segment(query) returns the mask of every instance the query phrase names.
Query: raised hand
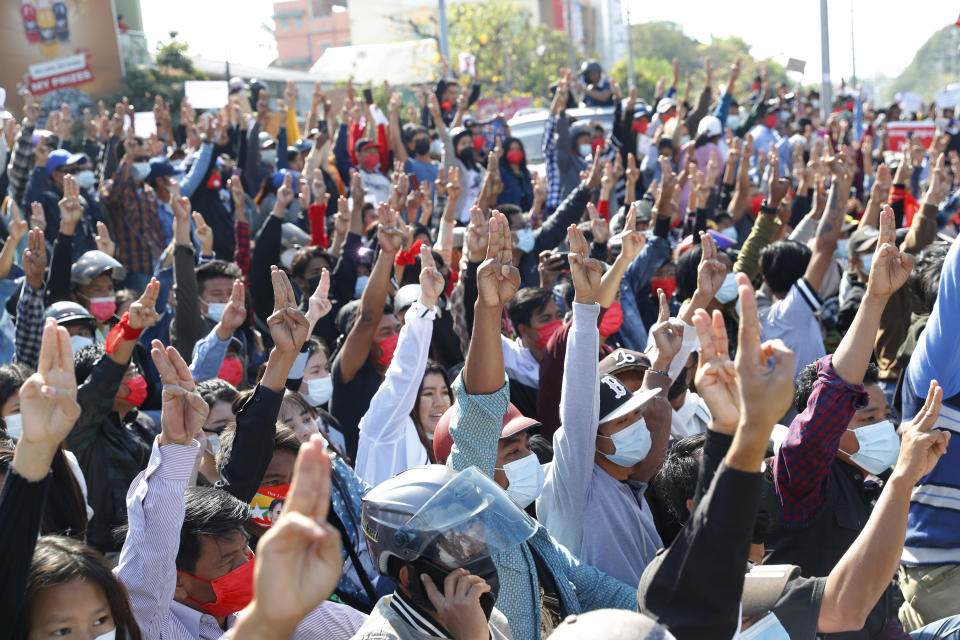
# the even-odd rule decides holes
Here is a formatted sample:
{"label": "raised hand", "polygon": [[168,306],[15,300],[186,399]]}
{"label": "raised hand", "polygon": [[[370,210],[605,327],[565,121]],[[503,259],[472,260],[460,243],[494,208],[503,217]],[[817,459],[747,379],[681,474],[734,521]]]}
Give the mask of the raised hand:
{"label": "raised hand", "polygon": [[212,228],[208,226],[202,214],[194,210],[192,217],[195,228],[195,233],[201,245],[201,254],[206,256],[213,255],[214,237]]}
{"label": "raised hand", "polygon": [[726,266],[717,259],[717,250],[715,242],[710,234],[701,231],[700,235],[702,250],[701,260],[698,266],[697,285],[697,291],[707,299],[712,299],[722,285],[726,276],[727,270]]}
{"label": "raised hand", "polygon": [[[520,285],[520,274],[516,267],[512,266],[513,244],[509,223],[504,215],[498,211],[493,210],[488,225],[488,238],[486,244],[486,258],[478,268],[477,275],[478,298],[476,304],[480,306],[501,308],[513,297]],[[473,223],[473,210],[471,210],[471,226]]]}
{"label": "raised hand", "polygon": [[924,196],[924,203],[938,206],[942,200],[948,196],[952,188],[951,180],[945,169],[945,163],[946,159],[944,154],[940,153],[932,169],[927,190]]}
{"label": "raised hand", "polygon": [[597,148],[594,153],[592,165],[588,171],[584,182],[587,188],[592,190],[601,184],[603,172],[603,163],[599,162],[601,150]]}
{"label": "raised hand", "polygon": [[393,254],[400,250],[403,245],[406,230],[399,217],[398,213],[382,202],[378,208],[378,229],[377,231],[378,243],[382,251]]}
{"label": "raised hand", "polygon": [[171,346],[166,347],[158,340],[152,340],[151,356],[163,383],[160,446],[171,444],[190,445],[202,428],[209,412],[209,407],[197,391],[192,375],[185,361],[176,349]]}
{"label": "raised hand", "polygon": [[769,163],[771,168],[769,182],[769,197],[768,206],[775,208],[779,206],[780,202],[789,191],[791,184],[788,179],[780,177],[779,156],[772,144],[769,156]]}
{"label": "raised hand", "polygon": [[349,231],[352,220],[353,211],[350,207],[346,197],[340,196],[337,201],[338,210],[334,217],[335,230],[338,238],[344,238]]}
{"label": "raised hand", "polygon": [[80,220],[83,213],[83,206],[80,201],[78,185],[73,175],[67,174],[63,178],[63,196],[58,203],[61,217],[61,224],[65,226],[71,233]]}
{"label": "raised hand", "polygon": [[128,313],[128,323],[131,328],[141,330],[149,327],[156,323],[159,317],[156,309],[156,305],[160,288],[160,282],[155,278],[151,278],[143,293],[139,299],[130,305]]}
{"label": "raised hand", "polygon": [[28,243],[28,249],[23,253],[22,260],[22,266],[26,276],[27,282],[35,289],[40,289],[44,283],[44,276],[47,264],[47,259],[44,232],[35,228],[29,232]]}
{"label": "raised hand", "polygon": [[932,471],[937,462],[946,451],[950,440],[951,432],[933,429],[939,416],[943,397],[943,390],[936,380],[931,380],[929,389],[924,406],[911,422],[901,426],[901,442],[900,451],[893,474],[906,476],[912,484],[916,484],[922,478]]}
{"label": "raised hand", "polygon": [[273,313],[266,319],[276,350],[294,358],[309,335],[309,324],[305,315],[298,307],[293,289],[285,273],[273,265],[271,269],[271,279],[273,287],[275,301]]}
{"label": "raised hand", "polygon": [[235,213],[239,217],[244,216],[243,221],[245,221],[245,197],[241,178],[238,176],[232,176],[228,181],[228,185],[231,195]]}
{"label": "raised hand", "polygon": [[712,320],[705,310],[699,308],[694,314],[693,323],[697,333],[699,344],[698,368],[695,375],[695,383],[697,392],[706,402],[712,416],[711,429],[731,435],[735,432],[740,416],[740,399],[734,363],[729,356],[729,346],[726,329],[722,313],[715,309]]}
{"label": "raised hand", "polygon": [[880,226],[876,249],[868,280],[867,289],[868,295],[889,297],[904,284],[912,269],[915,257],[896,248],[896,233],[893,210],[885,204],[880,215]]}
{"label": "raised hand", "polygon": [[283,218],[286,208],[294,200],[293,177],[292,172],[286,171],[283,184],[278,189],[276,195],[276,201],[271,214],[279,218]]}
{"label": "raised hand", "polygon": [[217,328],[218,336],[222,340],[227,340],[233,333],[237,329],[243,324],[247,317],[247,313],[245,305],[245,288],[242,279],[235,279],[233,285],[230,298],[225,307]]}
{"label": "raised hand", "polygon": [[468,260],[471,262],[477,262],[482,261],[485,255],[490,256],[487,252],[489,234],[488,236],[487,222],[484,217],[482,210],[475,206],[470,209],[470,219],[467,228],[466,240],[467,244]]}
{"label": "raised hand", "polygon": [[329,299],[330,281],[330,272],[324,267],[321,272],[320,280],[316,288],[308,301],[308,309],[306,316],[311,332],[317,321],[328,314],[332,308],[332,304]]}
{"label": "raised hand", "polygon": [[43,207],[41,203],[37,201],[32,201],[31,206],[30,227],[45,231],[46,225],[46,219]]}
{"label": "raised hand", "polygon": [[662,289],[658,289],[659,310],[657,322],[651,328],[650,334],[655,338],[653,348],[649,355],[653,369],[665,372],[669,370],[669,366],[681,349],[683,342],[683,329],[670,322],[670,313],[667,297]]}
{"label": "raised hand", "polygon": [[37,371],[28,378],[20,388],[20,411],[23,428],[15,453],[14,466],[26,479],[36,481],[46,476],[50,463],[57,448],[69,433],[82,411],[76,400],[77,386],[69,334],[65,327],[58,327],[53,319],[48,318],[44,324]]}
{"label": "raised hand", "polygon": [[633,153],[628,153],[627,166],[625,172],[625,179],[628,184],[636,184],[639,180],[641,172],[637,165],[636,159]]}
{"label": "raised hand", "polygon": [[27,221],[23,219],[19,206],[15,203],[13,197],[9,201],[9,210],[10,220],[8,223],[8,233],[9,231],[8,241],[18,244],[23,237],[27,234],[28,229],[28,225]]}
{"label": "raised hand", "polygon": [[311,192],[310,187],[306,182],[302,182],[298,188],[298,201],[301,211],[308,211],[311,203]]}
{"label": "raised hand", "polygon": [[95,236],[95,240],[98,250],[112,257],[115,257],[116,245],[109,233],[107,226],[102,221],[98,221],[96,226],[97,228],[97,233]]}
{"label": "raised hand", "polygon": [[257,547],[257,562],[254,573],[254,598],[251,604],[237,616],[236,638],[289,637],[304,616],[324,602],[334,592],[342,570],[341,537],[337,529],[327,522],[331,491],[331,465],[324,442],[318,434],[300,448],[293,474],[293,482],[279,518],[261,538]]}
{"label": "raised hand", "polygon": [[621,241],[621,250],[620,255],[624,259],[630,262],[642,251],[646,243],[646,236],[642,233],[636,231],[636,202],[630,204],[626,217],[623,230],[618,236]]}
{"label": "raised hand", "polygon": [[599,261],[589,258],[589,246],[583,233],[576,224],[571,224],[567,230],[567,237],[570,250],[569,257],[570,271],[575,289],[574,302],[582,304],[596,304],[597,294],[599,289],[603,271]]}
{"label": "raised hand", "polygon": [[435,261],[432,253],[426,244],[420,246],[421,270],[419,280],[421,287],[419,302],[429,309],[433,308],[444,289],[444,279],[436,267]]}
{"label": "raised hand", "polygon": [[[759,322],[755,292],[746,274],[738,273],[737,278],[741,308],[738,351],[735,360],[735,369],[740,392],[740,405],[741,409],[740,426],[754,432],[758,439],[768,439],[773,427],[789,408],[793,394],[794,355],[779,339],[761,343]],[[773,366],[768,366],[769,358],[773,358]],[[758,403],[757,398],[765,399]]]}
{"label": "raised hand", "polygon": [[587,206],[590,223],[590,227],[593,237],[593,242],[598,243],[606,243],[609,239],[611,235],[608,221],[603,217],[599,215],[595,205],[590,201]]}
{"label": "raised hand", "polygon": [[191,215],[191,204],[189,198],[180,195],[179,184],[175,181],[170,183],[171,199],[171,207],[174,217],[176,223],[186,225],[188,229]]}

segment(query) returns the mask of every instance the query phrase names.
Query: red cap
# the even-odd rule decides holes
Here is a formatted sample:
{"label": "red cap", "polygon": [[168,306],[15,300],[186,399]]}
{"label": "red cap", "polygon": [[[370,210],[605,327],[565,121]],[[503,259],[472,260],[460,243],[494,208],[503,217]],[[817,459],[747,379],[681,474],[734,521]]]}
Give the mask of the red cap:
{"label": "red cap", "polygon": [[[438,463],[444,463],[452,448],[453,441],[449,431],[449,427],[455,405],[448,408],[439,421],[434,431],[433,446],[435,458]],[[517,407],[510,403],[506,412],[503,417],[500,440],[541,425],[541,423],[522,414]]]}

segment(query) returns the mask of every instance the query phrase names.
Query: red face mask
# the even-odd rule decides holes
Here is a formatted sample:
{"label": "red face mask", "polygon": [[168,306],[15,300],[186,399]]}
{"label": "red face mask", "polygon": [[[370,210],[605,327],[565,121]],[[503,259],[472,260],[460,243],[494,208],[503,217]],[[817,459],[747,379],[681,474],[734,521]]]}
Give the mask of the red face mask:
{"label": "red face mask", "polygon": [[132,404],[137,407],[141,407],[147,396],[147,384],[142,374],[122,383],[129,391],[128,395],[122,399]]}
{"label": "red face mask", "polygon": [[473,146],[476,151],[481,151],[484,147],[486,142],[484,136],[472,136],[472,142]]}
{"label": "red face mask", "polygon": [[773,128],[777,125],[778,118],[776,114],[771,115],[767,115],[765,118],[765,125],[769,128]]}
{"label": "red face mask", "polygon": [[450,111],[452,107],[452,102],[446,101],[440,103],[441,108],[446,112],[450,112]]}
{"label": "red face mask", "polygon": [[188,600],[200,605],[204,611],[215,617],[225,617],[241,610],[249,604],[253,598],[254,556],[251,552],[248,556],[249,560],[241,566],[214,580],[206,580],[183,571],[181,572],[197,580],[211,584],[216,595],[216,599],[212,602],[204,603],[187,596]]}
{"label": "red face mask", "polygon": [[375,361],[384,367],[388,367],[392,361],[396,347],[398,342],[399,334],[394,334],[394,335],[374,343],[381,349],[381,356],[376,359]]}
{"label": "red face mask", "polygon": [[632,124],[632,128],[634,132],[642,134],[646,133],[649,123],[645,121],[634,120]]}
{"label": "red face mask", "polygon": [[114,296],[108,296],[104,297],[89,298],[90,304],[90,313],[100,322],[105,322],[111,318],[116,313],[116,301]]}
{"label": "red face mask", "polygon": [[221,177],[219,173],[215,171],[210,176],[207,182],[206,186],[208,189],[217,190],[221,188],[222,184]]}
{"label": "red face mask", "polygon": [[268,487],[260,487],[250,503],[250,513],[251,521],[263,527],[268,528],[276,521],[276,506],[281,506],[285,501],[291,485],[286,484]]}
{"label": "red face mask", "polygon": [[372,171],[376,169],[380,162],[379,156],[375,153],[366,153],[363,158],[362,162],[367,170]]}
{"label": "red face mask", "polygon": [[593,138],[590,143],[592,151],[596,152],[598,148],[599,149],[604,149],[605,140],[602,138]]}
{"label": "red face mask", "polygon": [[558,319],[537,328],[538,338],[536,342],[537,346],[541,349],[545,348],[546,344],[556,331],[559,330],[562,325],[562,321]]}
{"label": "red face mask", "polygon": [[599,326],[599,332],[602,337],[607,337],[617,332],[621,328],[623,321],[623,315],[622,308],[619,302],[614,302],[605,312]]}
{"label": "red face mask", "polygon": [[242,382],[243,374],[243,367],[240,359],[233,356],[229,356],[224,358],[222,365],[216,377],[224,380],[236,387]]}
{"label": "red face mask", "polygon": [[674,277],[666,277],[664,278],[655,278],[650,280],[652,290],[652,294],[655,298],[657,295],[657,289],[662,289],[666,295],[668,299],[672,298],[676,289],[676,281]]}
{"label": "red face mask", "polygon": [[520,164],[524,159],[524,153],[518,150],[515,150],[506,152],[506,157],[508,161],[513,164]]}

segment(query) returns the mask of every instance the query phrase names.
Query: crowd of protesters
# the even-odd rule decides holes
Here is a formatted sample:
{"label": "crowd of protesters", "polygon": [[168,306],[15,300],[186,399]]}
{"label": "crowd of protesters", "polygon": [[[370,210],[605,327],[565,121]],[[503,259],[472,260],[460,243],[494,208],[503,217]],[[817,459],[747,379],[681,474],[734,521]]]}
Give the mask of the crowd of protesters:
{"label": "crowd of protesters", "polygon": [[[950,434],[960,431],[960,328],[947,325],[960,314],[960,123],[950,109],[910,112],[848,96],[821,110],[818,93],[771,86],[764,72],[744,88],[738,59],[717,87],[708,57],[700,93],[678,93],[679,70],[650,97],[626,93],[592,60],[543,89],[542,173],[530,170],[523,140],[470,114],[484,87],[443,76],[432,89],[390,90],[382,107],[349,91],[336,110],[318,84],[309,112],[297,114],[294,84],[277,100],[259,82],[232,78],[228,104],[205,113],[155,97],[156,133],[139,136],[127,100],[74,117],[66,106],[46,114],[28,93],[18,115],[1,112],[0,309],[0,609],[8,615],[0,639],[349,639],[729,638],[960,639],[960,462]],[[890,123],[931,117],[938,125],[931,144],[891,139]],[[568,113],[581,104],[613,120],[578,120]]]}

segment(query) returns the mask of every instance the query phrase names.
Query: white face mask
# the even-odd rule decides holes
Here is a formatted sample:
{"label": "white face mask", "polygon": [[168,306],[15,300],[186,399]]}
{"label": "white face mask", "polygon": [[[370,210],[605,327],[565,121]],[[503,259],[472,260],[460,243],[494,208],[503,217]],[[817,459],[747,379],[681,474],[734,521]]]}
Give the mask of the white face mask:
{"label": "white face mask", "polygon": [[737,298],[738,294],[738,286],[733,273],[727,273],[723,283],[715,295],[715,297],[721,304],[725,304]]}
{"label": "white face mask", "polygon": [[360,299],[367,283],[369,279],[369,276],[358,276],[356,281],[355,288],[354,296],[356,299]]}
{"label": "white face mask", "polygon": [[332,380],[332,376],[328,376],[307,380],[308,393],[302,395],[315,407],[320,406],[328,402],[332,396],[333,387]]}
{"label": "white face mask", "polygon": [[848,239],[839,239],[838,243],[834,253],[834,257],[840,260],[846,261],[848,258],[848,254],[847,250],[848,244]]}
{"label": "white face mask", "polygon": [[138,181],[142,181],[146,179],[150,172],[150,167],[149,162],[135,162],[132,166],[132,174],[134,179]]}
{"label": "white face mask", "polygon": [[748,629],[737,634],[733,640],[789,640],[790,636],[777,618],[773,613],[769,613],[748,628]]}
{"label": "white face mask", "polygon": [[220,322],[221,319],[227,305],[227,303],[221,303],[209,302],[207,305],[208,309],[206,314],[208,318],[216,322]]}
{"label": "white face mask", "polygon": [[430,145],[430,152],[433,156],[440,157],[443,155],[444,148],[443,143],[439,140],[433,140]]}
{"label": "white face mask", "polygon": [[733,226],[729,226],[719,231],[720,234],[730,239],[735,242],[739,241],[737,229]]}
{"label": "white face mask", "polygon": [[115,628],[105,633],[95,637],[93,640],[115,640],[116,636],[116,628]]}
{"label": "white face mask", "polygon": [[206,451],[215,457],[219,447],[219,434],[208,434],[206,437]]}
{"label": "white face mask", "polygon": [[592,156],[592,147],[588,142],[583,144],[579,145],[578,150],[581,156],[585,157]]}
{"label": "white face mask", "polygon": [[277,153],[275,149],[267,149],[261,150],[260,157],[262,162],[269,165],[273,165],[276,160]]}
{"label": "white face mask", "polygon": [[72,353],[75,355],[80,350],[85,347],[93,344],[94,342],[92,338],[80,335],[73,335],[70,339]]}
{"label": "white face mask", "polygon": [[504,465],[500,470],[504,471],[509,483],[506,492],[515,503],[521,508],[525,508],[535,500],[541,493],[545,479],[545,472],[537,457],[533,452],[529,455]]}
{"label": "white face mask", "polygon": [[530,252],[534,248],[535,242],[535,235],[532,229],[524,228],[516,231],[517,237],[517,248],[524,253]]}
{"label": "white face mask", "polygon": [[740,125],[740,118],[739,114],[729,114],[726,120],[726,126],[735,132]]}
{"label": "white face mask", "polygon": [[281,252],[279,258],[281,266],[282,266],[288,270],[292,270],[292,261],[296,255],[296,254],[299,249],[296,247],[291,247]]}
{"label": "white face mask", "polygon": [[882,473],[896,463],[900,448],[900,441],[893,423],[888,420],[879,422],[852,430],[856,437],[859,445],[859,450],[855,453],[850,454],[844,451],[850,458],[853,463],[870,473],[876,475]]}
{"label": "white face mask", "polygon": [[863,265],[863,270],[866,275],[869,275],[870,271],[872,265],[873,255],[868,253],[861,256],[861,260]]}
{"label": "white face mask", "polygon": [[6,428],[6,432],[7,436],[15,440],[19,440],[22,434],[23,427],[22,424],[22,415],[18,413],[16,414],[11,414],[3,418]]}
{"label": "white face mask", "polygon": [[636,422],[611,436],[606,436],[598,433],[598,437],[610,439],[614,444],[615,454],[602,453],[606,458],[618,466],[631,467],[645,459],[649,453],[652,443],[651,436],[644,419],[640,418]]}
{"label": "white face mask", "polygon": [[75,174],[74,177],[79,187],[85,190],[92,188],[95,182],[95,177],[93,171],[89,170],[85,170]]}

